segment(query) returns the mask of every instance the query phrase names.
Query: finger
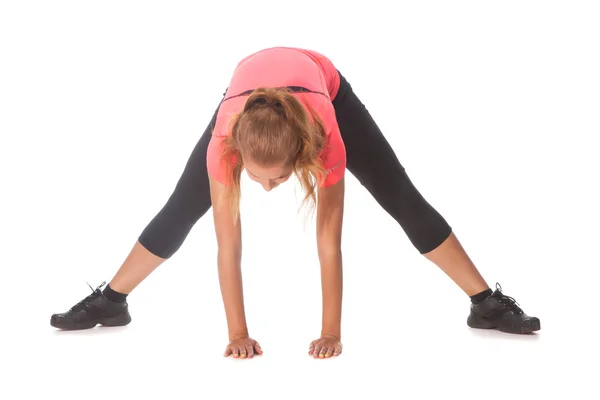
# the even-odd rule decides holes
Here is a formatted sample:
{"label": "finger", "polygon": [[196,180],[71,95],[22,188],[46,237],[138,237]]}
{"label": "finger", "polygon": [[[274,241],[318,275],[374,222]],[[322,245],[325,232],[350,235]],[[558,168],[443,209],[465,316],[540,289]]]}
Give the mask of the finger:
{"label": "finger", "polygon": [[320,351],[322,347],[321,343],[316,343],[313,352],[313,356],[314,358],[318,358]]}
{"label": "finger", "polygon": [[227,357],[232,354],[232,351],[230,346],[228,345],[226,348],[224,355],[224,357]]}
{"label": "finger", "polygon": [[245,346],[241,345],[243,346],[240,346],[240,357],[241,359],[245,359],[247,356],[247,354]]}
{"label": "finger", "polygon": [[319,354],[319,358],[321,359],[325,358],[325,355],[328,350],[328,348],[327,346],[323,346],[320,351]]}
{"label": "finger", "polygon": [[246,351],[248,358],[253,358],[254,354],[253,345],[250,343],[246,345]]}
{"label": "finger", "polygon": [[311,355],[316,358],[317,356],[318,358],[318,352],[320,349],[319,343],[317,342],[315,343],[314,343],[312,348],[311,351]]}
{"label": "finger", "polygon": [[255,342],[254,347],[254,348],[256,352],[256,354],[263,354],[263,351],[258,342]]}
{"label": "finger", "polygon": [[232,349],[233,356],[234,358],[238,358],[239,356],[239,348],[236,346],[235,345]]}
{"label": "finger", "polygon": [[336,357],[340,355],[342,351],[342,348],[340,347],[336,347],[335,352],[334,350],[333,356]]}
{"label": "finger", "polygon": [[309,355],[312,355],[314,350],[315,345],[315,341],[314,341],[310,343],[309,350]]}
{"label": "finger", "polygon": [[329,358],[333,355],[334,351],[334,348],[329,348],[325,354],[325,358]]}

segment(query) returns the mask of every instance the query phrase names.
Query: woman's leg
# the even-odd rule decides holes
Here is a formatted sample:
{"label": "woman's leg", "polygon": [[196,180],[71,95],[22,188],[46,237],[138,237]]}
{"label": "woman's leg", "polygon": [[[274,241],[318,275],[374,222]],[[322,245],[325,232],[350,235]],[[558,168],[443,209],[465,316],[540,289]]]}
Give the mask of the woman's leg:
{"label": "woman's leg", "polygon": [[217,108],[209,124],[193,150],[180,178],[167,202],[141,233],[129,254],[107,287],[103,291],[99,290],[104,284],[92,291],[94,292],[73,306],[68,312],[51,315],[51,325],[63,330],[90,329],[99,324],[107,326],[121,326],[129,324],[131,320],[126,299],[127,295],[159,266],[180,248],[194,225],[211,207],[210,191],[206,164],[208,144],[211,138],[219,108]]}
{"label": "woman's leg", "polygon": [[340,130],[347,152],[347,169],[365,186],[378,202],[402,227],[415,247],[428,259],[434,263],[448,275],[471,299],[470,312],[466,324],[471,328],[492,329],[513,333],[529,333],[540,330],[540,319],[525,314],[513,298],[503,294],[499,285],[494,293],[487,285],[444,219],[423,197],[414,186],[388,143],[365,107],[353,92],[351,87],[340,73],[341,82],[339,90],[333,101]]}
{"label": "woman's leg", "polygon": [[178,251],[196,222],[209,210],[211,203],[206,164],[206,154],[215,120],[214,116],[196,145],[173,192],[163,207],[143,230],[131,251],[109,284],[110,288],[119,293],[128,294],[147,277],[160,265]]}
{"label": "woman's leg", "polygon": [[218,107],[205,131],[197,143],[190,156],[180,178],[167,202],[141,233],[128,256],[109,284],[110,288],[119,293],[128,294],[160,265],[178,251],[195,224],[211,207],[210,191],[206,164],[207,150],[212,134],[218,111]]}
{"label": "woman's leg", "polygon": [[467,295],[472,296],[490,288],[460,244],[446,220],[426,201],[411,181],[388,142],[366,108],[358,98],[345,78],[340,74],[340,87],[333,101],[341,134],[346,147],[347,157],[347,168],[372,195],[375,199],[400,225],[418,251],[435,264],[455,282]]}

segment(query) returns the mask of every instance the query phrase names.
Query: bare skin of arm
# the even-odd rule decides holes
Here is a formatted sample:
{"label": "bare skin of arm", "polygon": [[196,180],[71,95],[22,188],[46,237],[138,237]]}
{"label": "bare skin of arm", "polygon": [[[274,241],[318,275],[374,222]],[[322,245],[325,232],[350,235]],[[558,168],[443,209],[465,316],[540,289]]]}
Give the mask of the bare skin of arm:
{"label": "bare skin of arm", "polygon": [[341,324],[343,277],[341,243],[344,202],[345,182],[343,177],[339,182],[334,185],[320,189],[318,194],[317,215],[317,238],[318,254],[321,266],[322,300],[322,326],[321,337],[310,344],[309,354],[316,358],[328,358],[332,356],[337,356],[342,352],[341,335]]}
{"label": "bare skin of arm", "polygon": [[249,337],[244,308],[243,291],[241,267],[242,243],[241,238],[241,224],[239,220],[235,224],[229,205],[229,198],[225,195],[221,198],[226,187],[210,178],[211,199],[213,206],[213,215],[218,248],[218,273],[221,291],[226,314],[230,342],[225,351],[224,356],[233,355],[234,358],[251,358],[256,354],[262,354],[262,350],[257,342]]}

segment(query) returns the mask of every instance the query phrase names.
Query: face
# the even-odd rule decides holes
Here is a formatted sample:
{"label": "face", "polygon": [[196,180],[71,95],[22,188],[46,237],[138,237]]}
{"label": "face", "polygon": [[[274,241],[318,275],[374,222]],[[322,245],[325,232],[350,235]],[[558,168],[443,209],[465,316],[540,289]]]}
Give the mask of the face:
{"label": "face", "polygon": [[271,191],[271,190],[289,179],[293,172],[293,166],[279,165],[268,167],[260,166],[248,160],[244,160],[244,166],[248,175],[252,180],[261,184],[266,191]]}

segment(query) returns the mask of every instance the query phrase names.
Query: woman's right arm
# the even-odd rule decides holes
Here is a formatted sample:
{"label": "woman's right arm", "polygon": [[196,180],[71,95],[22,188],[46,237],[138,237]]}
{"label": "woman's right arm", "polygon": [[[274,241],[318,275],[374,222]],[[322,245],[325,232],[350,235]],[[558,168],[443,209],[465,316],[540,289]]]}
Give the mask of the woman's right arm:
{"label": "woman's right arm", "polygon": [[225,194],[225,186],[209,177],[214,221],[218,248],[218,273],[221,291],[226,314],[230,341],[248,337],[248,330],[245,317],[241,268],[242,245],[241,236],[241,224],[239,219],[235,225],[229,204],[229,199]]}

